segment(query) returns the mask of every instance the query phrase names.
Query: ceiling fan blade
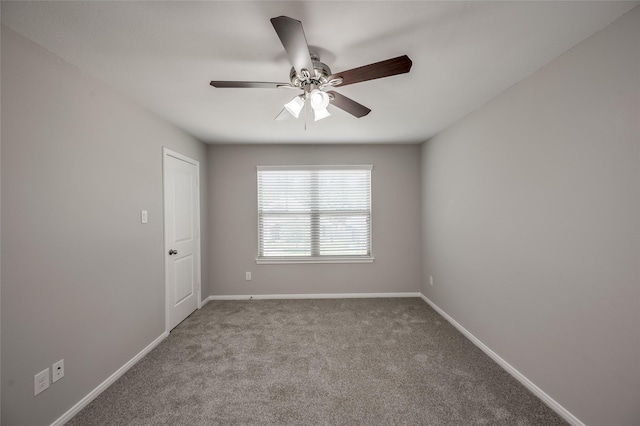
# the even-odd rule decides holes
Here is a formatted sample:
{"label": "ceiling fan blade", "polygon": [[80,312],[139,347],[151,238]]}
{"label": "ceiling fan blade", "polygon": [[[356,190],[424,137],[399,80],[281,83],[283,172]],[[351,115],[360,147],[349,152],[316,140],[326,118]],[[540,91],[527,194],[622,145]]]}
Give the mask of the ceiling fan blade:
{"label": "ceiling fan blade", "polygon": [[365,116],[372,110],[356,102],[351,99],[340,94],[334,91],[327,91],[328,94],[330,94],[331,99],[330,103],[335,106],[349,113],[358,118]]}
{"label": "ceiling fan blade", "polygon": [[281,16],[271,19],[272,24],[276,32],[279,37],[293,67],[299,75],[303,69],[307,69],[313,76],[314,70],[313,64],[304,32],[301,22],[292,18],[285,16]]}
{"label": "ceiling fan blade", "polygon": [[211,81],[210,85],[217,88],[295,88],[289,83],[263,82],[255,82],[233,81]]}
{"label": "ceiling fan blade", "polygon": [[350,84],[386,77],[409,72],[413,63],[407,55],[403,55],[398,57],[375,63],[356,68],[339,73],[335,73],[327,78],[330,80],[338,78],[342,78],[342,83],[333,85],[336,87],[344,86]]}

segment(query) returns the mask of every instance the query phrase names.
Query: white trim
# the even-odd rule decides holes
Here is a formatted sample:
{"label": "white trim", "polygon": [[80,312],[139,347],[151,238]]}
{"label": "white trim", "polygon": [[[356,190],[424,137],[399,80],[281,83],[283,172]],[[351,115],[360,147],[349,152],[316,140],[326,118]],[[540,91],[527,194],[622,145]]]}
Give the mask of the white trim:
{"label": "white trim", "polygon": [[[284,294],[262,295],[211,295],[198,305],[202,306],[212,300],[256,300],[279,299],[329,299],[352,298],[407,298],[418,297],[422,299],[480,349],[569,423],[575,426],[586,426],[580,420],[492,350],[423,294],[419,292],[398,292],[394,293],[345,293],[323,294]],[[164,332],[157,338],[66,412],[50,425],[53,426],[62,426],[85,407],[167,337],[169,336],[169,332]]]}
{"label": "white trim", "polygon": [[325,170],[329,169],[334,170],[373,170],[373,164],[359,165],[346,165],[341,165],[260,165],[256,166],[256,171],[263,171],[296,170],[306,171],[309,170]]}
{"label": "white trim", "polygon": [[195,201],[196,207],[196,234],[197,240],[195,258],[196,256],[196,274],[197,286],[196,291],[197,309],[202,308],[201,295],[202,288],[201,257],[201,225],[200,208],[201,188],[199,184],[200,178],[200,170],[199,161],[191,158],[163,146],[162,150],[163,154],[162,158],[163,210],[163,231],[164,263],[165,287],[165,330],[168,334],[170,330],[169,315],[170,306],[169,297],[169,282],[168,277],[169,261],[166,255],[168,250],[167,233],[166,213],[167,208],[166,191],[166,171],[167,157],[169,156],[194,165],[196,168],[196,183],[198,194]]}
{"label": "white trim", "polygon": [[62,426],[104,391],[119,378],[132,367],[142,358],[166,338],[169,334],[168,332],[164,332],[140,352],[131,359],[88,394],[50,425],[53,426]]}
{"label": "white trim", "polygon": [[417,292],[396,292],[394,293],[341,293],[319,294],[273,294],[251,295],[212,295],[207,298],[206,301],[219,300],[250,300],[283,299],[330,299],[363,298],[416,298],[421,296],[421,293]]}
{"label": "white trim", "polygon": [[198,161],[179,153],[169,149],[170,148],[163,147],[163,153],[164,155],[168,155],[175,158],[189,163],[197,166],[199,163]]}
{"label": "white trim", "polygon": [[423,294],[419,294],[421,298],[450,323],[467,338],[498,364],[559,415],[572,425],[577,426],[585,426],[585,424],[546,393],[520,372],[487,346],[439,307]]}
{"label": "white trim", "polygon": [[375,259],[374,257],[328,257],[318,257],[296,258],[292,257],[290,258],[282,257],[268,258],[270,257],[256,258],[256,264],[326,264],[349,263],[373,263]]}

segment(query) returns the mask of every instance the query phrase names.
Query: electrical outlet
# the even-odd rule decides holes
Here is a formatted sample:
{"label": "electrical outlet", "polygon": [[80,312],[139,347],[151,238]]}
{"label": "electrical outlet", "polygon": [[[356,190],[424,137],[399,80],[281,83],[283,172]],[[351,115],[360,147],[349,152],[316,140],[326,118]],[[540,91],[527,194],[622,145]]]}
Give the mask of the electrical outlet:
{"label": "electrical outlet", "polygon": [[34,396],[42,392],[48,388],[50,383],[49,380],[49,368],[39,373],[34,376]]}
{"label": "electrical outlet", "polygon": [[245,274],[245,280],[250,281],[252,279],[252,275],[250,271],[247,271]]}
{"label": "electrical outlet", "polygon": [[61,360],[57,362],[52,365],[52,382],[54,383],[63,377],[64,377],[64,359],[61,359]]}
{"label": "electrical outlet", "polygon": [[429,276],[429,282],[430,286],[433,286],[434,285],[434,281],[432,276]]}

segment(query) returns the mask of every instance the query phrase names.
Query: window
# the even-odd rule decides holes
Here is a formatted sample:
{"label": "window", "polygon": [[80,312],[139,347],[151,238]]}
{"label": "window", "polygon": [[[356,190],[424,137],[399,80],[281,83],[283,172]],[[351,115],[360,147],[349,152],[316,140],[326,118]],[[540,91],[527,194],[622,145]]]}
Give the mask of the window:
{"label": "window", "polygon": [[283,262],[370,262],[374,259],[371,254],[371,165],[363,166],[259,166],[257,170],[258,186],[258,263]]}

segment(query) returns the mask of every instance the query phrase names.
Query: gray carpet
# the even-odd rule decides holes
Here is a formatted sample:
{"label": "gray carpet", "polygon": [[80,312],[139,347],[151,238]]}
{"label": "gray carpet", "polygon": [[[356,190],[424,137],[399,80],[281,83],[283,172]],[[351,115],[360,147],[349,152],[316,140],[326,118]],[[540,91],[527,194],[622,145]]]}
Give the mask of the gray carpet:
{"label": "gray carpet", "polygon": [[210,302],[178,326],[164,341],[70,421],[68,425],[241,425],[247,424],[332,425],[558,425],[566,423],[421,300],[417,298],[361,299],[218,301]]}

